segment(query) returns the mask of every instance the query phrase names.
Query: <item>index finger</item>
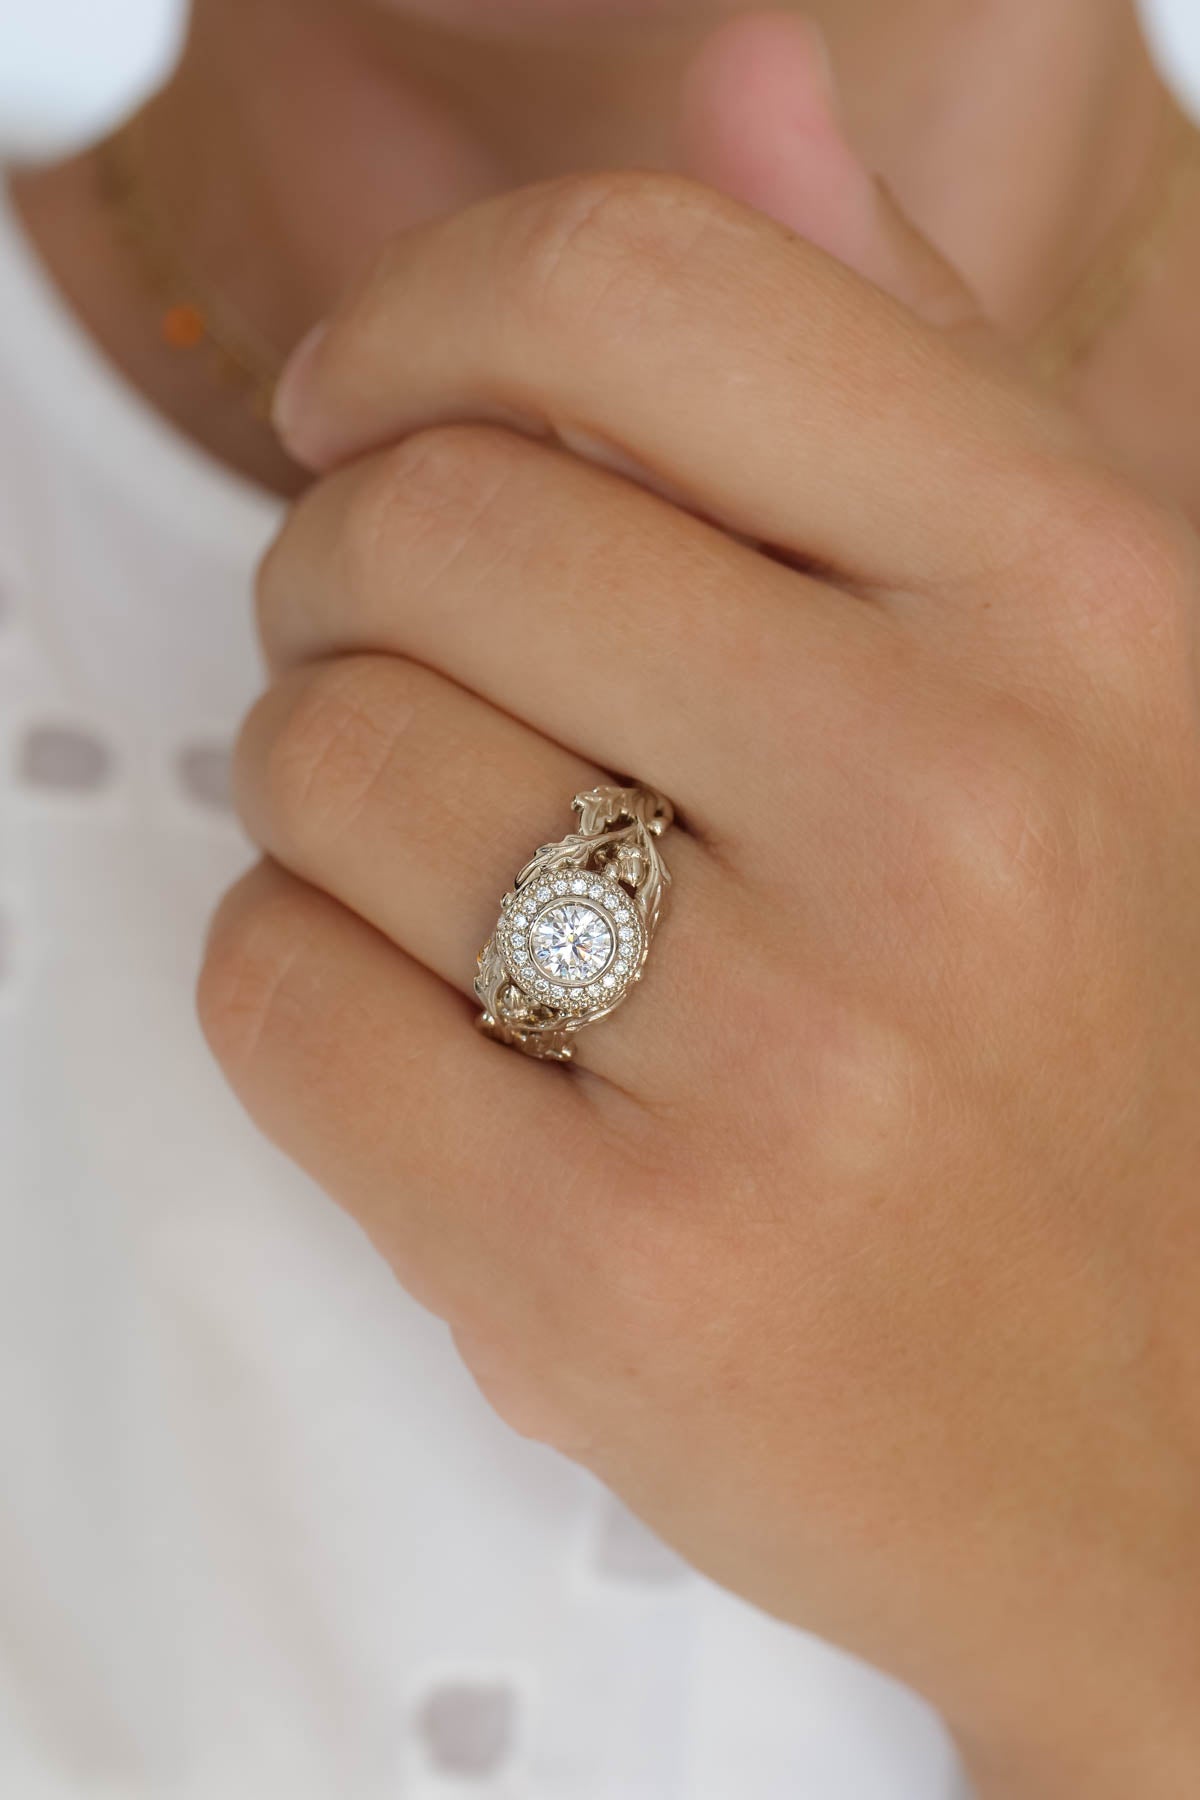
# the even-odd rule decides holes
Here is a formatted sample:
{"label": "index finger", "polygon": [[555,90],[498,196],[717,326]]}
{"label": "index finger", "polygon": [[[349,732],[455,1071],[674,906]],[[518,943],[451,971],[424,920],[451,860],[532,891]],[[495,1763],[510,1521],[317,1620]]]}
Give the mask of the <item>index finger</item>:
{"label": "index finger", "polygon": [[770,220],[694,183],[658,174],[571,177],[492,200],[397,238],[325,330],[302,350],[281,383],[276,422],[294,455],[322,468],[435,422],[492,419],[556,433],[569,445],[609,446],[697,509],[748,535],[873,583],[917,586],[993,568],[997,549],[1031,528],[1042,485],[1026,477],[1031,463],[1071,441],[1068,420],[1007,374],[972,358],[893,299]]}

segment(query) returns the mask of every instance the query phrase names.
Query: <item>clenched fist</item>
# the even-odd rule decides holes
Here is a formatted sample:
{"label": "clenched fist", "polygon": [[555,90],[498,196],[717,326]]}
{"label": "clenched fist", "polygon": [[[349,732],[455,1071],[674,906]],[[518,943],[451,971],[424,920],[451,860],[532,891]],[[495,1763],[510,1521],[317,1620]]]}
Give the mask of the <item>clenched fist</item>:
{"label": "clenched fist", "polygon": [[[295,508],[262,573],[260,621],[273,677],[239,749],[239,803],[268,860],[225,901],[202,974],[201,1015],[218,1058],[255,1119],[357,1217],[413,1295],[445,1318],[480,1386],[505,1419],[590,1466],[699,1568],[766,1608],[864,1654],[930,1694],[958,1732],[984,1793],[1147,1800],[1200,1792],[1200,556],[1186,525],[1128,486],[936,286],[899,301],[757,214],[682,180],[637,175],[572,179],[485,204],[398,240],[291,375],[284,405],[290,446],[324,474]],[[571,794],[617,777],[648,783],[675,801],[671,896],[643,983],[612,1018],[582,1033],[572,1069],[534,1063],[472,1031],[474,959],[518,864],[564,829]]]}

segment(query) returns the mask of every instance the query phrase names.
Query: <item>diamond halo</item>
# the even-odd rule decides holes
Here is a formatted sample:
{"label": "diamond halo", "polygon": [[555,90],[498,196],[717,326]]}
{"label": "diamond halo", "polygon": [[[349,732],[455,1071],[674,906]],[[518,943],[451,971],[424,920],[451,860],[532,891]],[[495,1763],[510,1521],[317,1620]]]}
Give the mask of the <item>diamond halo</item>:
{"label": "diamond halo", "polygon": [[503,901],[497,926],[480,951],[473,989],[482,1006],[475,1023],[486,1036],[535,1058],[570,1063],[578,1029],[608,1016],[639,980],[660,921],[670,874],[657,842],[673,821],[673,807],[665,796],[645,787],[600,786],[575,795],[572,806],[579,823],[559,842],[542,844],[521,870]]}
{"label": "diamond halo", "polygon": [[579,1019],[610,1010],[639,977],[647,948],[647,935],[639,906],[626,888],[611,876],[571,868],[543,871],[527,887],[506,894],[495,940],[509,979],[538,1006]]}

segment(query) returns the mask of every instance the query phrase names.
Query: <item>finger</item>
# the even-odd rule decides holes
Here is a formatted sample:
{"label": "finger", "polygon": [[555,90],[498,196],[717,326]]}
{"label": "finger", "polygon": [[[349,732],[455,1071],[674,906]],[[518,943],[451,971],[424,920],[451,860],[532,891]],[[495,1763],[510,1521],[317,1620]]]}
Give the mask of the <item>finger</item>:
{"label": "finger", "polygon": [[593,1165],[596,1133],[616,1134],[630,1109],[603,1104],[600,1088],[500,1049],[474,1030],[467,1002],[335,901],[268,863],[238,883],[222,903],[212,928],[197,998],[203,1029],[232,1086],[258,1126],[359,1221],[417,1300],[453,1323],[529,1317],[531,1291],[546,1309],[565,1291],[594,1234],[604,1231],[602,1179],[587,1182],[597,1203],[587,1209],[563,1206],[559,1197]]}
{"label": "finger", "polygon": [[906,217],[888,188],[866,166],[848,139],[841,117],[834,72],[824,36],[814,22],[788,12],[766,11],[738,16],[711,34],[693,62],[684,83],[681,128],[685,168],[699,179],[778,220],[912,309],[917,315],[979,350],[996,347],[996,336],[964,278]]}
{"label": "finger", "polygon": [[1028,392],[974,361],[889,296],[765,217],[673,176],[606,175],[550,184],[499,199],[398,240],[323,335],[294,362],[280,389],[278,422],[299,459],[324,467],[437,420],[518,417],[561,434],[607,441],[707,512],[755,539],[819,560],[873,583],[911,586],[990,573],[1045,513],[1044,482],[1030,479],[1030,457],[1038,448],[1059,450],[1069,427]]}
{"label": "finger", "polygon": [[[238,807],[254,839],[287,869],[331,894],[443,980],[469,995],[479,949],[496,924],[501,897],[533,850],[570,829],[570,798],[607,777],[427,668],[390,656],[360,656],[304,665],[283,677],[256,704],[241,735],[234,764]],[[642,981],[610,1019],[578,1035],[579,1063],[637,1098],[657,1101],[694,1090],[711,1054],[689,1030],[696,976],[717,945],[735,940],[736,904],[700,847],[678,830],[663,845],[676,884]]]}
{"label": "finger", "polygon": [[854,599],[764,557],[619,477],[588,467],[572,456],[495,428],[458,426],[416,436],[399,448],[362,459],[314,486],[298,505],[259,575],[259,608],[264,644],[273,667],[353,650],[383,650],[417,658],[603,768],[622,771],[669,794],[694,829],[711,842],[733,844],[777,810],[794,806],[798,760],[787,752],[794,731],[803,764],[819,769],[824,746],[843,724],[851,689],[866,693],[902,679],[897,662],[898,623],[872,602]]}

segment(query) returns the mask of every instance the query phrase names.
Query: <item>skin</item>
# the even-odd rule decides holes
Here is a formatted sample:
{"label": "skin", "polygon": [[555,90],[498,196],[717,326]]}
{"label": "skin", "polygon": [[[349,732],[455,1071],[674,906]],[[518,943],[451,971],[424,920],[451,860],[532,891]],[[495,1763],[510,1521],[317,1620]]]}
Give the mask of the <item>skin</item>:
{"label": "skin", "polygon": [[[154,195],[184,258],[283,356],[399,227],[551,174],[625,166],[683,169],[777,212],[783,171],[789,224],[820,239],[829,217],[816,178],[827,136],[813,133],[801,78],[788,104],[767,106],[743,64],[714,82],[701,140],[680,141],[680,80],[715,25],[748,7],[691,0],[624,6],[617,26],[608,0],[536,0],[537,17],[512,0],[198,0],[182,65],[143,119]],[[966,277],[992,319],[1023,340],[1060,300],[1127,207],[1143,175],[1164,99],[1126,0],[812,0],[804,11],[825,29],[836,70],[846,133],[865,167],[883,172],[906,213]],[[17,178],[14,198],[66,296],[118,366],[188,433],[232,466],[282,492],[296,492],[306,479],[236,393],[161,345],[156,305],[98,203],[88,154]],[[1163,268],[1073,383],[1071,402],[1143,480],[1200,515],[1194,434],[1200,391],[1193,297],[1200,280],[1200,199],[1193,193]],[[747,152],[776,171],[765,194]]]}
{"label": "skin", "polygon": [[[236,889],[217,919],[201,989],[201,1017],[229,1079],[258,1122],[357,1216],[407,1287],[443,1318],[500,1416],[584,1462],[716,1580],[905,1676],[942,1706],[989,1795],[1180,1794],[1200,1772],[1200,1458],[1196,1074],[1200,1073],[1200,715],[1196,703],[1197,543],[1184,522],[1119,477],[1072,420],[1002,368],[963,292],[950,330],[945,282],[934,291],[940,330],[761,216],[674,178],[568,178],[398,239],[285,384],[279,413],[294,454],[328,473],[298,505],[261,575],[261,624],[274,682],[245,727],[237,773],[242,816],[273,861]],[[570,792],[630,768],[675,797],[688,826],[669,843],[677,890],[643,990],[580,1044],[578,1072],[537,1066],[470,1035],[472,957],[519,855],[548,838]],[[560,447],[600,443],[691,509]]]}
{"label": "skin", "polygon": [[[1016,344],[1127,197],[1162,103],[1118,6],[1061,7],[1069,67],[1089,69],[1042,132],[1039,184],[1016,145],[985,237],[987,183],[946,182],[947,158],[1000,127],[952,106],[887,161],[891,183],[939,246],[869,173],[859,146],[903,135],[870,71],[888,27],[866,4],[831,11],[852,90],[838,112],[811,35],[784,19],[720,22],[681,7],[609,11],[559,0],[510,9],[426,6],[356,14],[356,30],[415,70],[449,213],[397,236],[295,360],[278,396],[278,486],[316,472],[261,573],[259,616],[272,679],[238,747],[238,804],[267,859],[223,904],[199,988],[202,1024],[233,1086],[260,1125],[354,1214],[412,1294],[447,1320],[467,1364],[502,1418],[592,1468],[701,1569],[771,1611],[863,1654],[923,1689],[949,1718],[985,1797],[1180,1796],[1200,1778],[1200,1336],[1195,1327],[1200,1050],[1200,547],[1184,516],[1186,358],[1148,453],[1147,347],[1174,341],[1192,236],[1082,380],[1071,411],[1030,384]],[[567,827],[566,801],[618,769],[668,791],[685,822],[665,843],[676,887],[643,987],[558,1070],[525,1061],[470,1032],[472,961],[516,862]],[[627,138],[654,151],[657,83],[677,97],[677,155],[706,185],[665,174],[570,174],[507,194],[541,154],[534,94],[585,45],[609,47],[566,163],[608,162],[615,95],[638,91]],[[1030,51],[1009,10],[929,5],[914,5],[891,91],[958,92],[932,51],[953,24],[1016,85]],[[379,229],[368,199],[327,257],[296,255],[289,339],[342,288],[349,253]],[[155,128],[182,153],[223,40],[215,0]],[[25,184],[21,199],[70,292],[71,169]],[[1072,201],[1101,116],[1120,171]],[[280,187],[274,248],[304,244],[304,209]],[[266,255],[245,266],[245,303],[270,313]],[[516,64],[526,85],[510,114],[485,75]],[[246,149],[259,115],[233,107],[228,140]],[[203,182],[183,212],[205,243]]]}

